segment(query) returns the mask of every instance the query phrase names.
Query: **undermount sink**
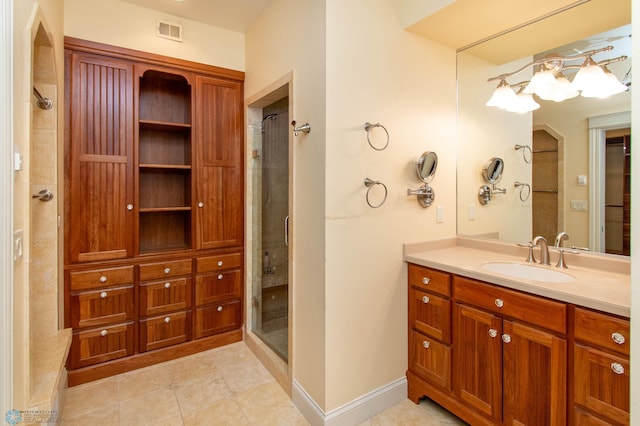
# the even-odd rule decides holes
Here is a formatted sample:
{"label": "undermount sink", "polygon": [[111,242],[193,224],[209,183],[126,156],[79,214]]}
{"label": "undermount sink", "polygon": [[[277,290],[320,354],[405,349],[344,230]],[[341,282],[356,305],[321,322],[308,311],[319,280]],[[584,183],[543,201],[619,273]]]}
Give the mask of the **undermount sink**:
{"label": "undermount sink", "polygon": [[543,267],[518,263],[502,262],[487,262],[482,265],[486,270],[515,278],[522,279],[545,282],[568,282],[575,281],[575,278],[570,275],[563,272]]}

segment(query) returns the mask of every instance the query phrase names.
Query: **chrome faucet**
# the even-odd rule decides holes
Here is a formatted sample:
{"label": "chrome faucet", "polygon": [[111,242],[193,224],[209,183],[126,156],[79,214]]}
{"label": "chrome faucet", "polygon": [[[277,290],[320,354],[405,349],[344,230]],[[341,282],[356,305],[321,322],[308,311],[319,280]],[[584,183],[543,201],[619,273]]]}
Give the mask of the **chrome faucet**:
{"label": "chrome faucet", "polygon": [[563,231],[559,233],[558,233],[555,239],[555,241],[554,245],[557,247],[562,247],[562,242],[563,240],[567,240],[569,239],[569,235],[565,232]]}
{"label": "chrome faucet", "polygon": [[532,244],[534,247],[540,245],[540,264],[546,265],[550,265],[549,257],[548,244],[546,239],[542,236],[537,236],[533,239]]}

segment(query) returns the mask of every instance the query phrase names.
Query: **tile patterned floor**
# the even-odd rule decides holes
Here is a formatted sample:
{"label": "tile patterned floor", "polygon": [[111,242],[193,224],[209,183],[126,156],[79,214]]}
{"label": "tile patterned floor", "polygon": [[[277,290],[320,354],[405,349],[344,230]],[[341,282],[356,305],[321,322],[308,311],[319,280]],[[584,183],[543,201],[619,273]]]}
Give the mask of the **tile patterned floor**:
{"label": "tile patterned floor", "polygon": [[[198,425],[309,425],[286,394],[243,342],[234,344],[75,387],[68,389],[61,425],[95,426]],[[436,405],[423,402],[418,406],[407,400],[362,423],[362,426],[395,425],[460,425],[465,424]]]}

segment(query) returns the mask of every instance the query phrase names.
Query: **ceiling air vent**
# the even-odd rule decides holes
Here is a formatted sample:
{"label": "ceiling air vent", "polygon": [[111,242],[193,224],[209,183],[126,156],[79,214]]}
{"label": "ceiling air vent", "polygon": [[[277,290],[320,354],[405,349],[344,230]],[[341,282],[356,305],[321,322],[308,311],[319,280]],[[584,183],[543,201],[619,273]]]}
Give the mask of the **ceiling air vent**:
{"label": "ceiling air vent", "polygon": [[160,37],[182,42],[183,40],[183,34],[182,25],[177,24],[164,21],[158,20],[156,30],[157,28],[157,36]]}

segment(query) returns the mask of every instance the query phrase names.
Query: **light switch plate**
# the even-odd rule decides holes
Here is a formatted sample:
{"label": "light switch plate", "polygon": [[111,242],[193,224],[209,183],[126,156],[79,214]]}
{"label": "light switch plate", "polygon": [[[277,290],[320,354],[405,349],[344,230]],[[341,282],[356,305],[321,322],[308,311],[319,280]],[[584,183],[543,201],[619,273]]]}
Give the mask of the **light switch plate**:
{"label": "light switch plate", "polygon": [[14,261],[16,261],[20,259],[23,255],[23,230],[19,229],[14,231],[14,236],[13,257]]}
{"label": "light switch plate", "polygon": [[580,186],[586,186],[587,184],[587,176],[585,175],[578,175],[577,178],[577,185]]}
{"label": "light switch plate", "polygon": [[444,217],[443,219],[444,213],[444,206],[442,206],[438,205],[436,211],[436,216],[437,223],[441,223],[444,222]]}
{"label": "light switch plate", "polygon": [[587,211],[588,209],[586,200],[572,200],[571,199],[570,204],[571,211]]}

